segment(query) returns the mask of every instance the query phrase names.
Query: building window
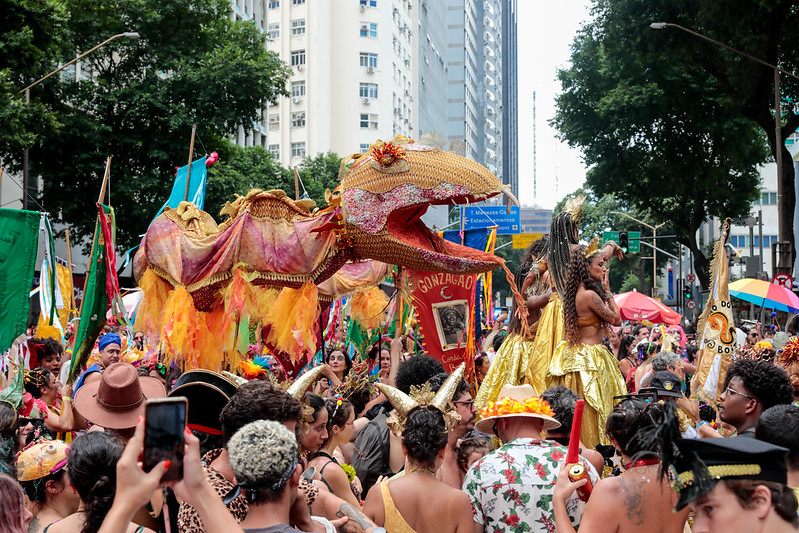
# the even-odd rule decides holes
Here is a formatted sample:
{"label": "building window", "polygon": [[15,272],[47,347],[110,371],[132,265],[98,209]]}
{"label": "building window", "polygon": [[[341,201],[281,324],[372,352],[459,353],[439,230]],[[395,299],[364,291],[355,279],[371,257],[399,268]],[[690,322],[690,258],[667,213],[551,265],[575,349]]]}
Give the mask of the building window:
{"label": "building window", "polygon": [[371,98],[378,99],[378,85],[374,83],[360,83],[359,92],[359,96],[363,98]]}
{"label": "building window", "polygon": [[370,7],[377,7],[377,0],[360,0],[360,4],[361,6]]}
{"label": "building window", "polygon": [[278,159],[279,157],[279,144],[269,144],[268,147],[268,152],[274,157],[272,158]]}
{"label": "building window", "polygon": [[360,37],[368,37],[377,38],[377,23],[362,23],[360,29]]}
{"label": "building window", "polygon": [[291,93],[292,97],[304,97],[306,93],[306,88],[305,81],[295,81],[297,82],[292,82],[291,87]]}
{"label": "building window", "polygon": [[291,158],[304,158],[306,155],[306,142],[296,142],[291,144]]}
{"label": "building window", "polygon": [[370,147],[370,144],[366,143],[361,143],[360,146],[359,152],[362,153],[367,153]]}
{"label": "building window", "polygon": [[266,34],[267,38],[273,40],[279,38],[279,23],[269,23],[267,25]]}
{"label": "building window", "polygon": [[305,19],[300,19],[291,21],[291,35],[302,35],[306,33],[305,26]]}
{"label": "building window", "polygon": [[280,119],[279,114],[275,113],[276,114],[269,114],[268,117],[269,130],[272,131],[276,131],[279,129]]}
{"label": "building window", "polygon": [[[778,236],[774,235],[763,235],[763,248],[769,248],[773,243],[778,242]],[[760,239],[759,235],[754,235],[753,240],[753,248],[760,248]]]}
{"label": "building window", "polygon": [[305,4],[305,0],[293,0],[293,5],[298,5]]}
{"label": "building window", "polygon": [[269,1],[268,4],[268,8],[271,9],[278,8],[280,4],[280,2],[278,1]]}
{"label": "building window", "polygon": [[305,50],[300,50],[296,51],[291,51],[291,66],[297,66],[305,64]]}
{"label": "building window", "polygon": [[359,55],[359,65],[362,67],[368,67],[377,68],[378,64],[378,55],[375,53],[369,53],[361,52]]}
{"label": "building window", "polygon": [[300,111],[298,112],[292,112],[292,127],[296,128],[297,127],[304,127],[306,124],[306,115],[305,111]]}
{"label": "building window", "polygon": [[378,128],[378,119],[377,114],[361,113],[359,120],[359,124],[360,128]]}
{"label": "building window", "polygon": [[777,205],[777,192],[763,192],[761,195],[761,203],[764,205]]}

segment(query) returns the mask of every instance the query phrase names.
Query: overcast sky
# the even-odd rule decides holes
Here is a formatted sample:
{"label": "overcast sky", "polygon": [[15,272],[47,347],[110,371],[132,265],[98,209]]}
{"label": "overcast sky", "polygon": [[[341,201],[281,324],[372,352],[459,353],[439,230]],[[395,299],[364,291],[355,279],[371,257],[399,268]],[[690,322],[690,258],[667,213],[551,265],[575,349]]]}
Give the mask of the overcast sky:
{"label": "overcast sky", "polygon": [[[557,2],[548,2],[541,0],[518,0],[518,27],[519,149],[519,199],[525,205],[538,205],[545,208],[553,208],[559,200],[582,185],[585,177],[585,169],[580,152],[555,139],[556,131],[547,124],[554,115],[554,99],[560,91],[560,85],[556,78],[556,69],[568,66],[571,46],[574,37],[583,22],[589,19],[589,0],[561,0]],[[533,111],[532,92],[536,92],[537,195],[533,195]]]}

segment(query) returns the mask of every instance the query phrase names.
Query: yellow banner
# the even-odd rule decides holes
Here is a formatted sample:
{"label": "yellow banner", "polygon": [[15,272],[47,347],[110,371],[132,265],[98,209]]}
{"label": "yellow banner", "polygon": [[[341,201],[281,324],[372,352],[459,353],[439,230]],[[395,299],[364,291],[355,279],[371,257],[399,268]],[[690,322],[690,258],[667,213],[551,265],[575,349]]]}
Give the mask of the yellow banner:
{"label": "yellow banner", "polygon": [[525,249],[531,245],[535,241],[539,239],[545,235],[542,233],[538,233],[534,234],[512,234],[512,247],[515,249]]}

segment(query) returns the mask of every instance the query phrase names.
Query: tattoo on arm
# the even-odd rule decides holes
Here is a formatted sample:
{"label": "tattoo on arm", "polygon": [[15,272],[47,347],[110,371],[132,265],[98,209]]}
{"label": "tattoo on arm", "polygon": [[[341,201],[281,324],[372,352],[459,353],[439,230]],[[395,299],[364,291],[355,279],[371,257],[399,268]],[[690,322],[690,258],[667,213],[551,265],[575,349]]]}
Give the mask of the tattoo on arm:
{"label": "tattoo on arm", "polygon": [[346,502],[341,504],[336,514],[337,519],[345,516],[349,517],[349,521],[341,529],[342,532],[356,532],[359,530],[353,526],[358,525],[361,531],[367,531],[369,528],[374,526],[365,516],[352,505]]}
{"label": "tattoo on arm", "polygon": [[595,312],[606,322],[612,321],[615,317],[615,315],[602,300],[597,294],[592,294],[592,300],[594,304]]}

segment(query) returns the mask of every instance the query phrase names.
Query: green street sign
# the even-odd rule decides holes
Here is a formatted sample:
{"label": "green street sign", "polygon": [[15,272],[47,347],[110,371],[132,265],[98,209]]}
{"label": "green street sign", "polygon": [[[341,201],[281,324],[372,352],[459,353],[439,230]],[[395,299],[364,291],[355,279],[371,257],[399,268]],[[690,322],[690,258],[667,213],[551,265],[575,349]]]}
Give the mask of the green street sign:
{"label": "green street sign", "polygon": [[[628,236],[629,246],[628,253],[640,253],[640,245],[641,231],[627,231]],[[617,243],[619,242],[619,231],[603,231],[603,243],[611,240]]]}

